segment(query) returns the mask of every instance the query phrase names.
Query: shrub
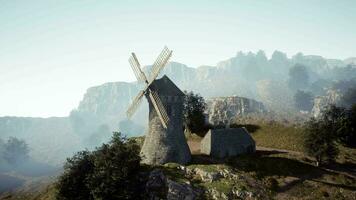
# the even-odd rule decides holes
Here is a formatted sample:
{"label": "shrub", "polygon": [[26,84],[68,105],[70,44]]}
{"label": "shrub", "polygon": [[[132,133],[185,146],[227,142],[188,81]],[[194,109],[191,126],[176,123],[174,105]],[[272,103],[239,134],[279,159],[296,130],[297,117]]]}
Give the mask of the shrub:
{"label": "shrub", "polygon": [[322,112],[322,115],[321,120],[323,120],[325,124],[329,124],[329,128],[328,126],[329,131],[333,133],[332,137],[336,137],[334,138],[340,143],[347,146],[355,146],[356,144],[356,127],[355,123],[356,115],[356,103],[355,105],[351,107],[352,108],[348,110],[342,107],[338,107],[334,105],[329,105],[327,109]]}
{"label": "shrub", "polygon": [[299,64],[295,64],[294,66],[290,68],[289,72],[289,76],[288,83],[290,89],[294,90],[303,89],[307,87],[309,83],[309,75],[307,69],[304,65]]}
{"label": "shrub", "polygon": [[24,140],[20,140],[20,139],[14,137],[10,137],[7,142],[8,143],[4,144],[3,151],[3,158],[11,165],[15,166],[20,164],[23,162],[27,161],[29,158],[29,149],[27,144]]}
{"label": "shrub", "polygon": [[186,128],[191,132],[198,134],[200,136],[204,136],[206,129],[205,117],[204,112],[206,108],[206,104],[204,98],[202,97],[198,94],[194,94],[193,92],[189,92],[189,93],[185,91],[185,97],[183,105],[183,120],[185,128]]}
{"label": "shrub", "polygon": [[57,185],[58,192],[57,195],[57,199],[68,200],[90,200],[94,199],[90,192],[90,188],[88,187],[89,175],[93,173],[94,167],[93,161],[93,157],[89,151],[82,151],[75,154],[72,158],[68,158],[66,163],[64,166],[64,172],[59,178]]}
{"label": "shrub", "polygon": [[131,199],[140,195],[138,173],[140,169],[140,164],[139,147],[134,141],[123,138],[117,133],[115,133],[110,143],[103,145],[94,152],[93,153],[94,170],[89,179],[89,186],[95,199]]}
{"label": "shrub", "polygon": [[279,187],[278,182],[275,178],[271,177],[268,177],[268,178],[264,180],[264,183],[267,188],[273,191],[277,191]]}
{"label": "shrub", "polygon": [[315,158],[317,165],[334,160],[338,154],[338,150],[335,143],[335,138],[330,130],[332,125],[329,123],[319,119],[311,118],[306,124],[306,135],[304,143],[304,147],[307,154]]}
{"label": "shrub", "polygon": [[356,87],[352,87],[350,88],[349,88],[343,96],[341,100],[344,106],[349,107],[354,104],[356,103]]}
{"label": "shrub", "polygon": [[93,152],[85,151],[79,152],[73,157],[68,159],[64,167],[64,172],[60,177],[57,186],[58,191],[57,196],[58,199],[74,199],[78,200],[91,199],[139,199],[141,195],[140,190],[140,183],[139,179],[140,165],[139,146],[132,140],[128,140],[119,133],[115,132],[111,140],[108,144],[104,144]]}
{"label": "shrub", "polygon": [[305,91],[298,90],[295,94],[294,96],[295,106],[297,109],[305,111],[310,111],[313,107],[313,95],[309,92],[303,92]]}

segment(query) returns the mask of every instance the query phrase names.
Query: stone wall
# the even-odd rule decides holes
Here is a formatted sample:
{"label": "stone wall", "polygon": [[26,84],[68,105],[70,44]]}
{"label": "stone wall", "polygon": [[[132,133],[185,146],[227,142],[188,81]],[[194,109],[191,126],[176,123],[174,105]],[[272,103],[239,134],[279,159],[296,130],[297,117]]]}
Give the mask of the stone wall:
{"label": "stone wall", "polygon": [[239,155],[242,154],[255,152],[256,149],[255,142],[248,132],[245,128],[228,128],[226,129],[212,129],[208,131],[208,132],[201,142],[201,153],[214,157],[221,158]]}
{"label": "stone wall", "polygon": [[[182,111],[183,102],[183,98],[179,98],[177,102],[171,102],[167,105],[165,105],[167,111],[167,107],[171,107],[172,112],[169,116],[170,121],[169,121],[167,129],[163,128],[162,124],[154,107],[151,101],[149,101],[149,126],[142,149],[141,150],[142,162],[148,164],[162,164],[172,162],[183,164],[185,164],[189,162],[191,158],[189,147],[187,143],[183,132]],[[160,96],[164,105],[165,104],[168,102],[163,101],[168,98]]]}

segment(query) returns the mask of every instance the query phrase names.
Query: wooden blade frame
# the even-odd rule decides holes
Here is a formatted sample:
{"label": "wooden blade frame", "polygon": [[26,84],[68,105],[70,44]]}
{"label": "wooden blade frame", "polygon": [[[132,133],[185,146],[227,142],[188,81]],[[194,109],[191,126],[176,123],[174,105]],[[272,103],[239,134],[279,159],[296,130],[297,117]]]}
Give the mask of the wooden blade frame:
{"label": "wooden blade frame", "polygon": [[164,128],[166,128],[169,121],[169,118],[161,100],[160,99],[156,91],[151,90],[149,87],[151,84],[159,74],[164,67],[168,61],[172,54],[172,51],[165,46],[164,48],[154,63],[151,69],[149,80],[141,69],[140,65],[136,56],[133,52],[132,55],[129,59],[129,62],[133,70],[136,77],[139,82],[145,82],[146,84],[145,88],[138,94],[132,102],[126,113],[128,118],[131,118],[138,107],[142,101],[142,97],[148,89],[150,99],[161,121]]}
{"label": "wooden blade frame", "polygon": [[152,67],[150,74],[150,83],[152,83],[159,74],[164,67],[168,61],[172,54],[172,51],[170,50],[165,46],[164,48],[156,60]]}
{"label": "wooden blade frame", "polygon": [[139,93],[132,102],[126,113],[128,118],[131,118],[133,115],[135,111],[136,111],[142,100],[142,98],[144,94],[145,91],[143,90],[139,92]]}
{"label": "wooden blade frame", "polygon": [[169,121],[169,118],[165,109],[159,97],[156,92],[150,89],[149,90],[149,96],[154,107],[159,117],[164,128],[168,128],[167,127]]}
{"label": "wooden blade frame", "polygon": [[129,62],[133,70],[136,77],[139,82],[144,82],[148,83],[148,81],[145,74],[144,73],[141,69],[140,65],[136,56],[133,52],[132,55],[129,59]]}

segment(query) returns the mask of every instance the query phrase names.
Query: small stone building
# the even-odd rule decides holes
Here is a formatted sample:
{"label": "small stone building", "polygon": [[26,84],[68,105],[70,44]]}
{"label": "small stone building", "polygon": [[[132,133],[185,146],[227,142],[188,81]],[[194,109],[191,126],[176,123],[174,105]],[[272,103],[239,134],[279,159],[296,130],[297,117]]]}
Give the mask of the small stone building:
{"label": "small stone building", "polygon": [[256,149],[255,142],[248,132],[245,128],[227,128],[225,129],[210,129],[205,136],[201,142],[201,153],[204,154],[209,155],[213,157],[219,158],[223,158],[242,154],[251,153],[255,152]]}

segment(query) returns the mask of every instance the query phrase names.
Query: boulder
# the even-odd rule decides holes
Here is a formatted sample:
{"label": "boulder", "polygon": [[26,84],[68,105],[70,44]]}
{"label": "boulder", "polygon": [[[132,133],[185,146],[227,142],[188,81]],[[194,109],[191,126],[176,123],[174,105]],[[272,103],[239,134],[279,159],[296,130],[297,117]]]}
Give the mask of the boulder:
{"label": "boulder", "polygon": [[164,175],[163,171],[159,169],[156,169],[150,172],[148,180],[146,184],[146,190],[147,198],[153,200],[165,199],[170,200],[192,200],[196,199],[200,195],[200,191],[196,190],[190,183],[191,182],[183,183],[174,181],[168,178]]}

